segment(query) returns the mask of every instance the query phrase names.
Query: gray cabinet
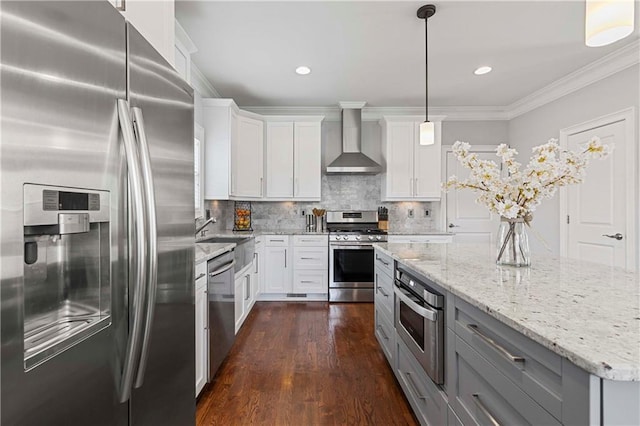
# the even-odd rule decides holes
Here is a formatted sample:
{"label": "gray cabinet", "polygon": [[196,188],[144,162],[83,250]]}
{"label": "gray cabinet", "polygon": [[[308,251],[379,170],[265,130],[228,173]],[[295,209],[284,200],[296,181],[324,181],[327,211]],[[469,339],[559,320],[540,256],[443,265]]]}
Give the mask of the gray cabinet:
{"label": "gray cabinet", "polygon": [[397,361],[396,372],[396,376],[416,416],[422,425],[443,425],[447,424],[447,415],[448,407],[446,394],[432,382],[401,339],[396,338]]}

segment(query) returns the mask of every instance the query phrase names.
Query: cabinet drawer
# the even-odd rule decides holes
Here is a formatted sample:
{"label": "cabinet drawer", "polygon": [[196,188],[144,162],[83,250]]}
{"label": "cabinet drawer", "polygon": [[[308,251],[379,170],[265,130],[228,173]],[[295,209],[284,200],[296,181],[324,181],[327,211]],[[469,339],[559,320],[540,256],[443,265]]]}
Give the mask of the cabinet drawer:
{"label": "cabinet drawer", "polygon": [[422,425],[442,425],[446,424],[447,414],[447,400],[446,396],[430,379],[415,359],[410,351],[401,339],[396,338],[397,356],[397,377],[400,384],[417,417]]}
{"label": "cabinet drawer", "polygon": [[328,235],[293,235],[294,246],[310,246],[323,247],[328,248]]}
{"label": "cabinet drawer", "polygon": [[375,250],[375,261],[374,263],[376,267],[379,267],[389,274],[392,278],[395,274],[393,273],[394,265],[393,259],[379,250]]}
{"label": "cabinet drawer", "polygon": [[327,248],[319,247],[294,247],[293,253],[294,253],[293,265],[295,270],[312,269],[320,269],[327,270],[328,266],[328,252]]}
{"label": "cabinet drawer", "polygon": [[393,280],[381,267],[376,266],[374,273],[374,289],[376,309],[380,306],[381,309],[384,309],[389,317],[393,319],[394,305],[394,299]]}
{"label": "cabinet drawer", "polygon": [[328,272],[326,268],[322,270],[295,270],[293,276],[293,293],[328,293]]}
{"label": "cabinet drawer", "polygon": [[454,409],[464,425],[487,424],[518,425],[559,425],[560,423],[550,414],[460,338],[456,336],[455,353],[455,368],[457,372],[457,381],[453,387],[455,394]]}
{"label": "cabinet drawer", "polygon": [[499,371],[511,380],[528,395],[558,419],[562,417],[562,378],[561,357],[460,299],[456,298],[455,303],[455,333],[463,340],[487,360]]}
{"label": "cabinet drawer", "polygon": [[392,318],[388,316],[385,312],[376,305],[375,312],[375,335],[392,369],[395,369],[395,330],[393,326]]}
{"label": "cabinet drawer", "polygon": [[197,281],[204,278],[206,281],[207,267],[207,262],[205,261],[195,265],[195,280]]}
{"label": "cabinet drawer", "polygon": [[289,236],[285,235],[265,235],[264,239],[266,243],[265,245],[267,246],[276,247],[288,247],[289,245]]}

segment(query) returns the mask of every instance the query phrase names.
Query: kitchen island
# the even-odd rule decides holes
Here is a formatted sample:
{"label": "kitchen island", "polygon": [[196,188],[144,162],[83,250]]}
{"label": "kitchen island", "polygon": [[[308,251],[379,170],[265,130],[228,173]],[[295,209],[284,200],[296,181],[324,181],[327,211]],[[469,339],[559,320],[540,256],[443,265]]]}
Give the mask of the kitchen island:
{"label": "kitchen island", "polygon": [[[453,244],[375,244],[377,252],[432,282],[447,298],[447,347],[446,364],[448,382],[443,389],[450,405],[457,397],[456,388],[460,383],[456,372],[458,348],[480,340],[466,327],[475,318],[489,326],[496,322],[503,330],[492,335],[494,341],[503,335],[506,346],[516,352],[520,349],[516,340],[526,338],[526,345],[542,346],[535,349],[551,360],[546,368],[555,372],[557,388],[553,389],[553,383],[529,393],[548,392],[546,406],[544,398],[537,402],[564,424],[566,407],[581,407],[586,411],[581,418],[592,424],[640,423],[640,275],[618,269],[565,258],[535,255],[529,268],[500,267],[495,265],[495,248],[487,245]],[[568,379],[562,375],[573,368],[587,388],[564,392]],[[519,378],[529,374],[536,380],[535,372],[526,373],[535,364],[527,357],[518,368]],[[581,401],[570,404],[570,394],[584,396]],[[488,349],[483,354],[487,359],[494,353]],[[487,419],[485,410],[478,418]],[[519,385],[527,391],[524,381]]]}

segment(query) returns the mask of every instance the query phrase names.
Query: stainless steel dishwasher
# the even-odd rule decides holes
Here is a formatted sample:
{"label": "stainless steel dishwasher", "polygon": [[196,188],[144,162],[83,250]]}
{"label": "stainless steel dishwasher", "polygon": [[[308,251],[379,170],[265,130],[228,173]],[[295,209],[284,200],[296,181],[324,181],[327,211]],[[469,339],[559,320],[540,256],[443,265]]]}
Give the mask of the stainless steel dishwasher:
{"label": "stainless steel dishwasher", "polygon": [[208,383],[212,380],[229,351],[235,340],[234,287],[234,267],[236,263],[233,250],[213,259],[209,260],[207,265],[208,273],[208,279],[207,283],[208,295],[209,360]]}

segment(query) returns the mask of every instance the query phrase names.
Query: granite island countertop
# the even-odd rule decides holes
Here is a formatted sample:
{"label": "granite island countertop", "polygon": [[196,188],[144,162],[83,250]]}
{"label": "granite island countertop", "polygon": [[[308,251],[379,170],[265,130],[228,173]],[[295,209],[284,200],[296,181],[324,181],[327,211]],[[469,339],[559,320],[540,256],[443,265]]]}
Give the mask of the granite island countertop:
{"label": "granite island countertop", "polygon": [[230,251],[236,247],[236,243],[195,243],[195,264],[198,264],[202,262],[207,261],[226,252]]}
{"label": "granite island countertop", "polygon": [[457,244],[412,244],[376,243],[376,247],[393,258],[427,277],[448,291],[475,306],[590,373],[605,379],[625,381],[640,381],[640,275],[620,269],[566,258],[538,255],[532,255],[532,266],[527,268],[500,267],[495,264],[495,247],[487,245]]}

